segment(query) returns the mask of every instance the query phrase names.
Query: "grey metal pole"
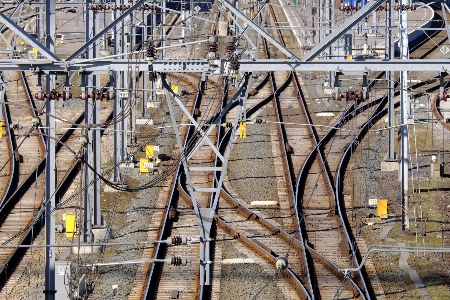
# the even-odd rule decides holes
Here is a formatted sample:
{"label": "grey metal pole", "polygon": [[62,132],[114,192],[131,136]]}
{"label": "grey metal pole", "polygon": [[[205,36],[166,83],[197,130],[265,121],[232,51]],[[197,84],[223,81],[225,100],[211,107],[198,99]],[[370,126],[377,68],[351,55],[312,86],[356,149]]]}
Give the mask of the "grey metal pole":
{"label": "grey metal pole", "polygon": [[[121,102],[122,108],[121,113],[122,119],[121,123],[122,127],[121,150],[122,157],[122,161],[128,160],[127,153],[127,119],[126,115],[127,99],[130,96],[128,95],[125,97],[121,98]],[[128,15],[123,21],[122,26],[122,30],[121,34],[122,40],[122,44],[121,42],[122,50],[121,48],[122,53],[126,53],[128,40],[125,34],[129,28],[126,24],[129,19]],[[124,72],[122,75],[122,88],[126,88],[129,94],[128,78],[128,74]],[[124,0],[123,3],[124,5],[128,4],[128,0]]]}
{"label": "grey metal pole", "polygon": [[[84,195],[84,230],[83,241],[87,243],[87,242],[91,242],[91,235],[92,231],[91,220],[91,205],[90,201],[91,187],[90,187],[92,175],[92,171],[86,166],[85,168],[84,181],[85,188]],[[87,134],[89,143],[86,146],[84,151],[85,159],[86,163],[92,166],[92,130],[85,133]],[[92,98],[88,98],[85,103],[85,124],[92,124],[92,110],[93,102]],[[86,78],[85,82],[89,83],[90,75],[84,75]],[[90,95],[90,88],[86,88],[86,92]]]}
{"label": "grey metal pole", "polygon": [[[48,139],[46,139],[46,149],[47,153],[46,160],[45,203],[46,217],[45,222],[46,240],[46,244],[51,245],[55,244],[55,216],[53,212],[55,206],[56,164],[56,151],[55,147],[56,129],[56,121],[54,117],[55,113],[55,101],[48,99],[46,106],[46,122]],[[55,257],[56,253],[54,247],[46,248],[45,290],[44,291],[46,300],[54,300],[56,291],[55,288]],[[55,0],[48,0],[46,3],[46,47],[54,53],[55,49],[56,28],[55,19]],[[46,88],[49,92],[54,86],[54,75],[47,75],[46,80]]]}
{"label": "grey metal pole", "polygon": [[[93,134],[93,143],[94,171],[93,177],[94,181],[93,188],[93,225],[98,226],[102,225],[101,214],[101,195],[100,191],[101,187],[101,183],[99,174],[101,173],[101,130],[94,130]],[[100,100],[97,98],[94,103],[93,112],[93,124],[101,124],[100,115]],[[96,11],[93,11],[93,36],[96,35],[99,28],[99,19]],[[91,48],[92,50],[93,58],[99,57],[99,48],[95,42]],[[93,83],[96,88],[100,88],[100,81],[98,76],[93,76]]]}
{"label": "grey metal pole", "polygon": [[[84,182],[85,186],[84,195],[84,221],[83,242],[92,242],[92,233],[91,210],[91,193],[92,189],[90,185],[92,177],[92,172],[86,165]],[[91,1],[87,0],[85,6],[85,10],[87,14],[85,21],[85,40],[86,42],[90,40],[91,36],[95,36],[91,33],[94,25],[93,18],[94,11],[88,9]],[[89,143],[86,145],[84,153],[86,163],[92,166],[92,154],[93,138],[92,131],[89,130],[85,133],[88,137]],[[85,124],[88,125],[93,123],[92,108],[93,110],[93,99],[91,98],[87,98],[85,105]],[[93,93],[92,92],[92,87],[94,84],[92,75],[88,74],[83,74],[84,80],[82,84],[88,97]],[[93,57],[93,51],[92,48],[85,52],[87,59]]]}
{"label": "grey metal pole", "polygon": [[[394,148],[394,89],[394,77],[392,71],[387,72],[388,86],[388,143],[388,147],[386,156],[384,161],[394,161],[397,159],[396,154]],[[389,60],[393,60],[394,58],[393,28],[394,22],[394,9],[393,11],[394,4],[394,0],[390,0],[389,4],[390,8],[388,15],[387,21],[388,25],[387,35],[387,55]]]}
{"label": "grey metal pole", "polygon": [[[147,79],[146,72],[142,72],[142,79],[143,87],[142,85],[143,90],[142,99],[142,106],[141,117],[146,117],[147,115]],[[147,17],[144,10],[142,12],[142,26],[143,24],[142,31],[142,42],[144,45],[144,43],[147,39]]]}
{"label": "grey metal pole", "polygon": [[[131,90],[130,107],[130,145],[135,145],[135,134],[136,110],[135,112],[136,104],[136,91],[137,87],[136,74],[136,68],[132,65],[131,74],[131,79],[130,86]],[[130,16],[131,23],[131,33],[130,46],[130,50],[134,49],[136,42],[136,27],[134,23],[134,12],[132,12]],[[135,56],[135,54],[132,54],[133,59]]]}
{"label": "grey metal pole", "polygon": [[161,40],[162,38],[161,44],[162,48],[161,53],[161,58],[164,58],[165,56],[165,37],[166,31],[165,33],[166,15],[166,2],[167,1],[163,0],[163,7],[161,19],[162,20],[161,33]]}
{"label": "grey metal pole", "polygon": [[6,85],[2,80],[0,77],[0,101],[2,104],[0,106],[0,121],[4,122],[4,111],[3,113],[4,107],[4,100]]}
{"label": "grey metal pole", "polygon": [[[408,189],[408,126],[407,126],[409,114],[409,104],[407,92],[407,79],[408,71],[400,71],[401,97],[401,166],[402,194],[402,230],[409,230],[409,212]],[[401,59],[408,59],[408,46],[407,23],[407,10],[399,11],[400,21],[400,25]],[[408,4],[407,0],[402,0],[400,4],[405,5]]]}
{"label": "grey metal pole", "polygon": [[[118,119],[120,114],[119,113],[120,108],[119,101],[120,101],[119,96],[118,90],[119,86],[119,77],[120,72],[115,72],[114,86],[115,90],[115,95],[113,107],[114,129],[114,176],[113,181],[117,183],[120,181],[120,171],[119,167],[120,157],[120,134],[119,129],[120,131]],[[115,45],[117,40],[115,38]],[[115,34],[117,38],[117,34],[115,33]]]}
{"label": "grey metal pole", "polygon": [[[153,44],[157,37],[156,30],[156,22],[157,24],[156,17],[156,11],[153,11],[152,14],[152,42]],[[157,100],[156,95],[156,85],[155,83],[156,79],[156,75],[155,78],[152,79],[151,84],[152,91],[151,92],[152,97],[152,101],[156,101]]]}
{"label": "grey metal pole", "polygon": [[[119,182],[120,171],[118,166],[120,159],[120,133],[119,122],[117,121],[119,117],[119,90],[120,72],[115,72],[114,85],[115,94],[113,110],[113,117],[115,121],[114,124],[114,175],[113,182]],[[113,31],[114,39],[114,55],[117,55],[119,51],[119,36],[118,34],[119,28],[118,24]],[[113,16],[115,20],[118,16],[118,12],[114,10]],[[116,5],[120,5],[120,0],[116,0]]]}

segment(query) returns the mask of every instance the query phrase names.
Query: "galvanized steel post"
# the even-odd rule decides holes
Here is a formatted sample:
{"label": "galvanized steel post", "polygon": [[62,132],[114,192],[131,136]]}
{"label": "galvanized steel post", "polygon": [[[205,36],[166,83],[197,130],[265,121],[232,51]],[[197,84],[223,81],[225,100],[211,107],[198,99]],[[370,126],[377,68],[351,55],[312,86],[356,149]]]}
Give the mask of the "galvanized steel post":
{"label": "galvanized steel post", "polygon": [[[51,245],[55,244],[55,216],[54,211],[55,207],[56,151],[55,145],[56,133],[56,121],[54,117],[55,113],[55,100],[47,99],[46,106],[46,118],[47,134],[49,138],[46,139],[46,149],[47,153],[46,158],[45,185],[45,222],[46,244]],[[56,291],[55,288],[55,247],[49,247],[44,251],[46,252],[45,279],[45,289],[44,291],[46,300],[54,300]],[[54,53],[55,49],[56,30],[55,17],[55,0],[48,0],[45,7],[46,17],[46,37],[45,44],[48,50]],[[46,88],[48,92],[54,87],[55,81],[55,75],[47,75],[46,80]]]}
{"label": "galvanized steel post", "polygon": [[[409,101],[407,91],[407,79],[408,71],[400,71],[401,103],[401,160],[400,167],[401,171],[402,193],[402,230],[409,230],[409,212],[408,189],[408,158],[409,136],[408,129],[409,107]],[[400,51],[401,59],[408,59],[409,57],[407,26],[407,10],[399,10],[400,24]],[[402,0],[401,5],[407,5],[409,4],[407,0]]]}
{"label": "galvanized steel post", "polygon": [[[393,72],[389,71],[387,72],[388,86],[388,147],[386,156],[384,161],[394,161],[397,159],[396,154],[394,148],[394,81]],[[390,9],[388,13],[387,24],[387,40],[386,47],[387,57],[390,61],[394,59],[394,46],[393,37],[394,15],[394,1],[390,0],[389,5],[390,5]]]}

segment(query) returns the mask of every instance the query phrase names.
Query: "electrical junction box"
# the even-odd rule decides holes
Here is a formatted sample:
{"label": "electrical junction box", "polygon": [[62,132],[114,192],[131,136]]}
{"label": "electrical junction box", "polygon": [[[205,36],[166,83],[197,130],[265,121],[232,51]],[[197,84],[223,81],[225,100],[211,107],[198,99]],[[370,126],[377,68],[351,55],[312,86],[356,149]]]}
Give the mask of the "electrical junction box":
{"label": "electrical junction box", "polygon": [[386,199],[378,199],[377,204],[377,217],[382,218],[387,218],[388,216],[387,210],[388,208],[388,200]]}
{"label": "electrical junction box", "polygon": [[55,291],[56,289],[55,299],[62,300],[70,300],[70,287],[69,285],[71,273],[71,261],[55,261]]}

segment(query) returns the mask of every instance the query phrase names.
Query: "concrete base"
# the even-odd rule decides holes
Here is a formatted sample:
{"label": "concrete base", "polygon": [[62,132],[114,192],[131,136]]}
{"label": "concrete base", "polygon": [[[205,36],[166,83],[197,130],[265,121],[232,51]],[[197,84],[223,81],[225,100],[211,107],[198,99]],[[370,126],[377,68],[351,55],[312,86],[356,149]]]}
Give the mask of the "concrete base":
{"label": "concrete base", "polygon": [[[107,185],[105,185],[104,192],[118,192],[117,190]],[[128,188],[128,185],[121,185],[121,187]]]}
{"label": "concrete base", "polygon": [[157,108],[162,107],[162,106],[161,102],[157,101],[150,101],[152,102],[147,102],[147,108]]}
{"label": "concrete base", "polygon": [[130,163],[124,162],[125,163],[121,163],[119,166],[119,168],[135,168],[135,163],[131,162]]}
{"label": "concrete base", "polygon": [[328,82],[325,82],[323,85],[323,93],[326,94],[331,95],[333,93],[334,89],[334,87],[331,87]]}
{"label": "concrete base", "polygon": [[103,252],[103,246],[83,246],[77,247],[79,246],[73,246],[72,249],[72,254],[79,254],[83,255],[88,254],[100,253]]}
{"label": "concrete base", "polygon": [[443,173],[443,168],[442,164],[432,162],[430,165],[431,177],[434,178],[441,178],[444,172]]}
{"label": "concrete base", "polygon": [[398,171],[399,169],[399,163],[396,161],[381,161],[381,171]]}
{"label": "concrete base", "polygon": [[103,227],[96,227],[92,229],[92,231],[95,237],[95,240],[102,240],[114,237],[113,236],[111,230],[106,228],[106,226],[101,226]]}
{"label": "concrete base", "polygon": [[149,119],[136,119],[136,125],[154,125],[153,119],[147,120]]}

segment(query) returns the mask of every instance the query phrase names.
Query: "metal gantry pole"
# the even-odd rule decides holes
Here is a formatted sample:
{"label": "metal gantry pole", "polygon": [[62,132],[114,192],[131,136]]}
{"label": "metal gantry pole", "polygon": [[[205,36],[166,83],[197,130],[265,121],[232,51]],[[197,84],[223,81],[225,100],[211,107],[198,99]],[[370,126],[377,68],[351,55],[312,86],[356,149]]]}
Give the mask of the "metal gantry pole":
{"label": "metal gantry pole", "polygon": [[[397,160],[394,148],[394,84],[394,74],[391,70],[387,72],[388,86],[388,148],[387,153],[384,161],[392,162]],[[389,0],[390,9],[388,13],[387,24],[388,29],[387,32],[387,40],[386,47],[387,57],[390,61],[394,59],[394,48],[393,37],[394,15],[394,9],[393,11],[394,4],[394,0]]]}
{"label": "metal gantry pole", "polygon": [[161,53],[161,58],[164,58],[165,56],[165,46],[166,44],[165,39],[166,31],[165,33],[166,15],[166,0],[163,0],[163,7],[161,19],[162,22],[161,27],[161,48],[162,46]]}
{"label": "metal gantry pole", "polygon": [[[93,178],[94,182],[93,187],[93,226],[102,226],[101,213],[101,195],[100,191],[101,187],[100,175],[101,171],[101,130],[94,130],[93,134],[93,147],[94,167]],[[92,102],[94,102],[93,113],[93,124],[101,124],[100,115],[100,107],[101,109],[100,100],[98,97]],[[98,13],[95,11],[93,11],[93,25],[92,36],[96,35],[99,28],[99,22]],[[91,48],[93,58],[99,57],[99,48],[95,42]],[[93,84],[96,89],[100,88],[100,92],[102,92],[100,85],[99,77],[94,75],[93,78]]]}
{"label": "metal gantry pole", "polygon": [[[47,153],[46,157],[45,186],[45,222],[46,244],[51,245],[55,244],[55,217],[54,212],[55,206],[56,164],[56,151],[55,147],[56,131],[56,121],[54,117],[55,113],[55,102],[47,98],[46,107],[46,122],[47,130],[46,149]],[[56,291],[55,288],[55,247],[48,247],[46,250],[45,288],[44,292],[46,300],[54,300]],[[46,3],[46,40],[45,45],[51,52],[55,52],[56,23],[55,0],[48,0]],[[46,80],[46,88],[49,92],[54,86],[55,75],[47,75]]]}
{"label": "metal gantry pole", "polygon": [[[120,106],[119,102],[119,98],[120,76],[120,72],[115,71],[114,74],[115,75],[114,80],[114,87],[115,95],[113,107],[114,129],[114,177],[113,179],[115,183],[119,182],[120,178],[119,179],[120,173],[119,167],[120,157],[120,133],[119,122],[118,122]],[[119,51],[119,37],[118,33],[120,26],[116,25],[113,32],[114,40],[114,55],[117,55]],[[113,17],[115,20],[118,16],[117,10],[113,10]],[[120,0],[116,0],[116,5],[120,5]]]}
{"label": "metal gantry pole", "polygon": [[[122,78],[121,85],[122,83],[122,88],[126,88],[128,93],[126,97],[121,97],[121,104],[122,108],[121,113],[121,128],[122,132],[121,143],[121,160],[128,162],[127,151],[127,102],[129,95],[128,76],[127,72],[122,72]],[[128,15],[122,22],[121,43],[121,53],[127,53],[127,46],[128,42],[127,37],[124,33],[128,32],[129,26],[126,25],[129,19]],[[123,3],[124,5],[128,4],[128,0],[124,0]]]}
{"label": "metal gantry pole", "polygon": [[[87,166],[85,166],[84,183],[85,187],[84,194],[84,224],[83,241],[87,243],[92,241],[91,196],[92,189],[91,186],[91,180],[93,176],[91,169]],[[92,114],[93,108],[93,99],[89,97],[92,93],[92,87],[94,84],[92,75],[86,73],[82,75],[84,79],[82,83],[82,86],[85,90],[87,98],[85,104],[85,123],[87,126],[93,122],[93,118]],[[94,18],[94,12],[88,9],[91,1],[87,0],[85,4],[85,11],[87,15],[85,19],[85,42],[89,41],[91,37],[94,24],[93,20]],[[87,164],[91,166],[93,165],[92,152],[93,140],[92,131],[90,130],[84,133],[88,136],[88,143],[85,148],[84,154],[84,158]],[[85,52],[86,59],[92,58],[93,54],[92,48]]]}
{"label": "metal gantry pole", "polygon": [[[142,106],[141,117],[146,117],[147,115],[147,96],[148,98],[147,89],[147,84],[148,86],[146,72],[142,72],[142,81],[143,85],[142,87],[143,91],[142,96]],[[147,39],[147,16],[144,10],[142,10],[142,45],[144,45],[144,43]]]}
{"label": "metal gantry pole", "polygon": [[[401,97],[401,163],[400,167],[401,171],[402,193],[402,230],[409,230],[409,212],[408,189],[408,142],[408,129],[409,105],[407,90],[407,81],[408,71],[400,71]],[[407,10],[399,11],[400,21],[400,43],[401,47],[400,50],[401,59],[408,59],[408,46],[407,23]],[[408,0],[402,0],[401,5],[408,5]]]}

